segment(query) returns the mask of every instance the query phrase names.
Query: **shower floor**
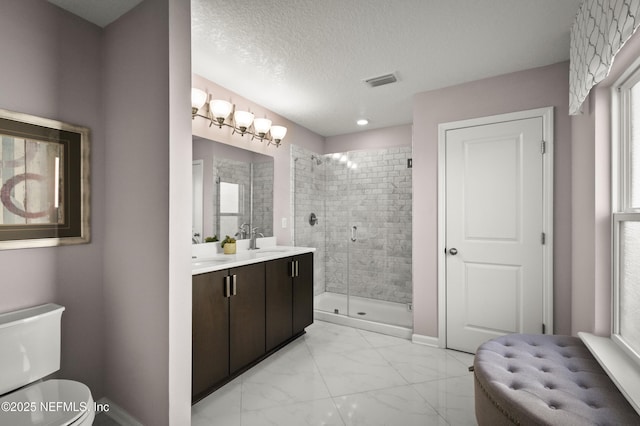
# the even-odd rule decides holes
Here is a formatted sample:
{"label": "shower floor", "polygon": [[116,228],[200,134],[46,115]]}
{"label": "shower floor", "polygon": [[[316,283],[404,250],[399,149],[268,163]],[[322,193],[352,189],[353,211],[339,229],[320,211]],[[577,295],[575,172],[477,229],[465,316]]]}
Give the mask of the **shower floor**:
{"label": "shower floor", "polygon": [[345,315],[349,314],[350,317],[403,327],[411,328],[413,324],[412,312],[409,311],[406,304],[385,301],[374,299],[352,296],[348,303],[347,295],[328,292],[324,292],[314,297],[314,308],[317,310],[327,312],[334,314]]}

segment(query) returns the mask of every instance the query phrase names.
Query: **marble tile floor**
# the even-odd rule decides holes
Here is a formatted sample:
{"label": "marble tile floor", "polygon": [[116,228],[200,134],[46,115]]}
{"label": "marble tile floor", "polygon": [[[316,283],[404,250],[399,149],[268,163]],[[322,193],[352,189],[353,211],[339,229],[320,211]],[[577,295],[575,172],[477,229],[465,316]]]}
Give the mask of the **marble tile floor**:
{"label": "marble tile floor", "polygon": [[467,370],[473,361],[473,355],[414,344],[407,340],[316,320],[304,335],[192,407],[192,426],[256,426],[260,425],[299,426],[307,425],[382,426],[475,425],[473,390],[473,375]]}

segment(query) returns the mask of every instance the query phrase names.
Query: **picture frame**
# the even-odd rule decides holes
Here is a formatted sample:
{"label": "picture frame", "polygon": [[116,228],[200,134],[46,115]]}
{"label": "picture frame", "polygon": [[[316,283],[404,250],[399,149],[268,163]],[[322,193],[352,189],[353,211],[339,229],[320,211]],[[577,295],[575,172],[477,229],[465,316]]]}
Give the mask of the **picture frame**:
{"label": "picture frame", "polygon": [[88,128],[27,114],[0,109],[0,250],[59,246],[90,243],[90,132]]}

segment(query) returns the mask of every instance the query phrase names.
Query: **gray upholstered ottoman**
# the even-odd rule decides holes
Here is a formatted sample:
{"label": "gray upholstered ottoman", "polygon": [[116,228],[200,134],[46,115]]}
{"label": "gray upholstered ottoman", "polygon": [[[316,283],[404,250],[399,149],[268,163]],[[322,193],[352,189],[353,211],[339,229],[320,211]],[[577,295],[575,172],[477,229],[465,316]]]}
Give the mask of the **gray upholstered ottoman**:
{"label": "gray upholstered ottoman", "polygon": [[504,336],[487,342],[480,346],[474,359],[475,389],[475,411],[479,426],[512,425],[640,425],[640,417],[623,396],[579,338],[566,336],[516,334]]}

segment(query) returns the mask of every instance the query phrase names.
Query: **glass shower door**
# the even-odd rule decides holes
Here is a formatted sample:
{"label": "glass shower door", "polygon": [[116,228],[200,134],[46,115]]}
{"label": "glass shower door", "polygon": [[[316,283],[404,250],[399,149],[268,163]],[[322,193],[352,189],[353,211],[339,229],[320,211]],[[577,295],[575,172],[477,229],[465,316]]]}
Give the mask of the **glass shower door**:
{"label": "glass shower door", "polygon": [[411,199],[411,169],[407,166],[411,151],[409,147],[350,152],[348,157],[349,183],[348,199],[350,232],[348,292],[349,298],[349,316],[384,323],[408,327],[412,326],[411,302],[412,298],[411,271]]}
{"label": "glass shower door", "polygon": [[[317,247],[315,259],[316,266],[315,285],[316,309],[339,315],[406,327],[412,327],[411,301],[412,297],[411,272],[411,172],[407,162],[411,154],[411,147],[356,151],[320,157],[302,148],[293,147],[295,244]],[[312,211],[320,218],[317,226],[310,226],[308,219]]]}

